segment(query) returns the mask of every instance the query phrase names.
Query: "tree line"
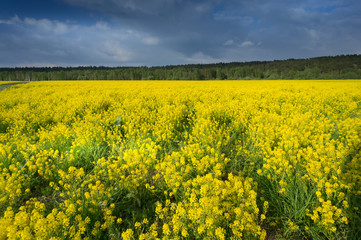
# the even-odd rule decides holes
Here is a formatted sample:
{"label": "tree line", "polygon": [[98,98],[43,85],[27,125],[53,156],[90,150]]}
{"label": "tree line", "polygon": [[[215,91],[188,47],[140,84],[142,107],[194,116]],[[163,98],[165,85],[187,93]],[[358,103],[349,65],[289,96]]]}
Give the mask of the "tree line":
{"label": "tree line", "polygon": [[269,79],[361,79],[361,55],[344,55],[312,58],[306,59],[294,59],[267,61],[239,62],[207,64],[172,65],[168,66],[148,67],[143,66],[139,67],[106,67],[102,66],[66,67],[34,67],[0,68],[0,81],[33,81],[56,80],[206,80]]}

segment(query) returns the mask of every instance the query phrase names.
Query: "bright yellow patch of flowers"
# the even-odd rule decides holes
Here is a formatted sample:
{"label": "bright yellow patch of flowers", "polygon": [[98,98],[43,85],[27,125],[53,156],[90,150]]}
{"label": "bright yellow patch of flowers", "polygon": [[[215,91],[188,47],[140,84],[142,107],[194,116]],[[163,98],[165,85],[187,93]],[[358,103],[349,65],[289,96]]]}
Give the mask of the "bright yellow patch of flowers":
{"label": "bright yellow patch of flowers", "polygon": [[267,234],[278,232],[284,237],[316,237],[341,238],[347,236],[360,213],[358,201],[361,191],[361,81],[118,81],[63,81],[59,82],[35,82],[0,92],[0,239],[244,239],[265,239]]}

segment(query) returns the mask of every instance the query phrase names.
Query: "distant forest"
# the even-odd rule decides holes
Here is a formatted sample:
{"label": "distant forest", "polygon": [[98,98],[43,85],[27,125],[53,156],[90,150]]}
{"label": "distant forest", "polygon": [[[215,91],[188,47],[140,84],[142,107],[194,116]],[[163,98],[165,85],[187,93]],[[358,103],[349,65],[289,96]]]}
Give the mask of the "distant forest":
{"label": "distant forest", "polygon": [[13,68],[0,68],[0,81],[33,81],[56,80],[212,80],[263,79],[361,79],[361,55],[340,55],[331,57],[320,57],[305,59],[295,59],[268,61],[238,62],[209,64],[172,65],[172,66],[148,67],[97,67],[93,66],[77,67],[35,67]]}

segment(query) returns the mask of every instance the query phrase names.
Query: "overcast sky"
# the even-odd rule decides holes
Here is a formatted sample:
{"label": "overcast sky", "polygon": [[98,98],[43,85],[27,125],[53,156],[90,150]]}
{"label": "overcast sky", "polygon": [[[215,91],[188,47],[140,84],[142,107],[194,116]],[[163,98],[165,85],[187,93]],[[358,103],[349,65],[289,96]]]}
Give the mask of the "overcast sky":
{"label": "overcast sky", "polygon": [[221,0],[51,0],[0,0],[0,67],[31,66],[152,66],[180,64],[265,60],[296,58],[307,58],[319,56],[330,56],[342,54],[361,54],[361,0],[355,0]]}

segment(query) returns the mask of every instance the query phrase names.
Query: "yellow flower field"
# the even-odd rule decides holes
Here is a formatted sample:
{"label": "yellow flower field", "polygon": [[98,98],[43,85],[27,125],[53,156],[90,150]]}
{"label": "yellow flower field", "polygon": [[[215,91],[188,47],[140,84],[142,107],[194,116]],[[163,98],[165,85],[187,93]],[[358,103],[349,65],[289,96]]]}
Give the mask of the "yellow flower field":
{"label": "yellow flower field", "polygon": [[360,236],[361,212],[361,81],[58,81],[33,82],[0,91],[0,239],[275,239],[355,239]]}

